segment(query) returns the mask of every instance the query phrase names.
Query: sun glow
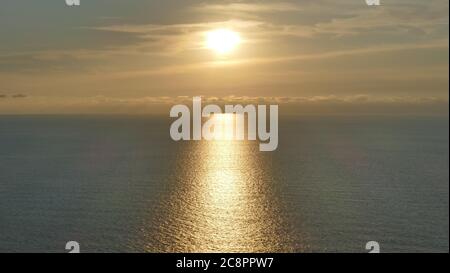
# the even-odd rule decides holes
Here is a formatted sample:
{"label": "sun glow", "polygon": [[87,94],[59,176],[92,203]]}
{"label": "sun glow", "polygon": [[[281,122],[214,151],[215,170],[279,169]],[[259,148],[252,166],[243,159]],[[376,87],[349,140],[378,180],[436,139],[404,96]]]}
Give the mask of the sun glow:
{"label": "sun glow", "polygon": [[218,29],[206,33],[206,47],[215,51],[220,54],[226,54],[231,52],[241,43],[241,39],[238,33],[228,29]]}

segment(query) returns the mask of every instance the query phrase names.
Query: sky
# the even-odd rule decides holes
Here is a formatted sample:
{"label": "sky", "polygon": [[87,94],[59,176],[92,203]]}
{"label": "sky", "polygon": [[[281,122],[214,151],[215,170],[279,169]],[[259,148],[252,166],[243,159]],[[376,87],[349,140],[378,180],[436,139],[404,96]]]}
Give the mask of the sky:
{"label": "sky", "polygon": [[[81,0],[80,7],[67,7],[64,0],[1,0],[0,8],[0,114],[95,113],[168,113],[168,107],[178,103],[190,103],[192,96],[203,96],[205,103],[278,103],[282,113],[341,114],[353,113],[362,114],[383,113],[448,115],[449,61],[449,0],[381,0],[381,6],[367,6],[364,0],[231,1],[169,0]],[[239,33],[243,42],[231,53],[223,57],[204,46],[206,32],[225,27]]]}

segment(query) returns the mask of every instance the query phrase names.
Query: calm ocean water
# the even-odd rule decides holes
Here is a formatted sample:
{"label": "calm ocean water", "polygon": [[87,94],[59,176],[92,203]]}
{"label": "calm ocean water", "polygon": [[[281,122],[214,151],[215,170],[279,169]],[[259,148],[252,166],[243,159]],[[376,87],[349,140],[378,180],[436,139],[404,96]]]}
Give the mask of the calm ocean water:
{"label": "calm ocean water", "polygon": [[449,252],[449,118],[320,117],[282,118],[280,122],[280,146],[275,153],[260,153],[256,142],[236,142],[228,141],[175,143],[169,137],[170,120],[164,118],[127,116],[1,116],[0,121],[0,252],[64,252],[67,240],[80,242],[82,252],[273,252],[365,252],[365,243],[373,240],[380,243],[382,252]]}

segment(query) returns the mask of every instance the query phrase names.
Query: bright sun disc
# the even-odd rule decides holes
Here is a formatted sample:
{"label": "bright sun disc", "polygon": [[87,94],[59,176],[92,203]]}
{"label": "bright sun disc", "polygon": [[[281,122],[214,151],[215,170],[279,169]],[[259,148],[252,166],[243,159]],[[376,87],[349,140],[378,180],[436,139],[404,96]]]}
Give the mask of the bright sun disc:
{"label": "bright sun disc", "polygon": [[211,31],[206,34],[206,44],[207,48],[211,49],[221,54],[225,54],[231,52],[241,41],[240,37],[238,33],[227,29],[219,29],[217,30]]}

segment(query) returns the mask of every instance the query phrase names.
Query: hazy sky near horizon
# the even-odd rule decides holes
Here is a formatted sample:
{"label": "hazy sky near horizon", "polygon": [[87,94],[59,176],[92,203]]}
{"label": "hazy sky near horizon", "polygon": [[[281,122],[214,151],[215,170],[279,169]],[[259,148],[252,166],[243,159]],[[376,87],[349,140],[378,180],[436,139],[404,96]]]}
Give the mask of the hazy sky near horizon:
{"label": "hazy sky near horizon", "polygon": [[[381,111],[386,104],[407,109],[412,105],[432,110],[438,105],[448,109],[449,40],[449,2],[445,0],[384,0],[379,7],[368,7],[364,0],[231,1],[167,0],[81,0],[80,7],[67,7],[64,0],[25,1],[21,0],[2,0],[0,8],[0,113],[51,112],[132,112],[150,105],[168,104],[197,95],[208,97],[212,100],[249,101],[264,100],[303,106],[320,105],[322,110],[329,105],[357,105],[363,112],[367,103]],[[243,43],[225,58],[204,47],[205,33],[218,28],[229,28],[240,33]]]}

